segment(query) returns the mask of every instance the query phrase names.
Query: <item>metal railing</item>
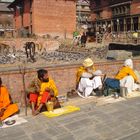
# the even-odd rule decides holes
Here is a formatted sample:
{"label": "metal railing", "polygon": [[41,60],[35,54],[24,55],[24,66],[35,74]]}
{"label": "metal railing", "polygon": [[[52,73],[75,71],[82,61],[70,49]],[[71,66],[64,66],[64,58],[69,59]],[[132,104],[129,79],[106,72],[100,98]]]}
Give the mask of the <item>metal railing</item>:
{"label": "metal railing", "polygon": [[[117,43],[133,44],[140,44],[140,32],[136,32],[129,31],[127,32],[122,32],[116,33],[118,32],[112,32],[111,35],[112,42]],[[138,36],[133,35],[136,33],[137,35]]]}

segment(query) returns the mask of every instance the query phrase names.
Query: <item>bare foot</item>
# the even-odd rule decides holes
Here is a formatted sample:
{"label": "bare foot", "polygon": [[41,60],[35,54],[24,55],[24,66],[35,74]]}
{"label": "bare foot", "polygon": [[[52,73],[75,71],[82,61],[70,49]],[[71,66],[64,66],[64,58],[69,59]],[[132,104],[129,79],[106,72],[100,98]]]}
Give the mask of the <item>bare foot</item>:
{"label": "bare foot", "polygon": [[40,112],[41,111],[37,110],[31,113],[33,114],[31,115],[35,116],[39,114]]}
{"label": "bare foot", "polygon": [[32,115],[34,116],[35,115],[35,111],[32,111]]}
{"label": "bare foot", "polygon": [[3,124],[1,120],[0,119],[0,128]]}

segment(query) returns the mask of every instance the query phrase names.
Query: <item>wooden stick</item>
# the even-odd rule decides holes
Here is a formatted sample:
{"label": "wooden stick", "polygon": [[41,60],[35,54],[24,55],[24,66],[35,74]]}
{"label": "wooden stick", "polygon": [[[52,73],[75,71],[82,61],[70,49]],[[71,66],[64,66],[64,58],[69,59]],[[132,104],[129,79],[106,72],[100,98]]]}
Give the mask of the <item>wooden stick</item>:
{"label": "wooden stick", "polygon": [[24,98],[25,110],[25,114],[27,117],[27,97],[26,93],[25,80],[25,76],[26,70],[25,72],[26,67],[25,66],[25,62],[24,64],[21,68],[21,66],[19,66],[20,72],[22,75],[22,80],[23,88]]}

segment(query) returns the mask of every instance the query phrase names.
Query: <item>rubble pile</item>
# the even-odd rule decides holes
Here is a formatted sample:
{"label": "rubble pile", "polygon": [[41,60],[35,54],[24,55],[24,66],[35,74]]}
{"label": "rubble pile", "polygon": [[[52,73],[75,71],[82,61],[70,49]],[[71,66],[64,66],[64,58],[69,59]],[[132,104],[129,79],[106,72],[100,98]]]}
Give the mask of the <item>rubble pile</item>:
{"label": "rubble pile", "polygon": [[103,59],[105,58],[106,50],[105,48],[89,49],[77,48],[79,49],[70,49],[58,50],[50,52],[45,51],[41,54],[37,52],[35,52],[34,57],[35,61],[33,61],[29,58],[27,58],[26,52],[22,50],[17,50],[13,52],[14,51],[9,52],[5,54],[4,53],[0,53],[0,64],[14,64],[14,63],[18,64],[20,62],[31,62],[33,63],[39,61],[44,61],[45,59],[45,62],[53,64],[54,63],[62,63],[62,64],[66,62],[67,63],[79,62],[83,60],[87,57],[90,57],[94,59]]}

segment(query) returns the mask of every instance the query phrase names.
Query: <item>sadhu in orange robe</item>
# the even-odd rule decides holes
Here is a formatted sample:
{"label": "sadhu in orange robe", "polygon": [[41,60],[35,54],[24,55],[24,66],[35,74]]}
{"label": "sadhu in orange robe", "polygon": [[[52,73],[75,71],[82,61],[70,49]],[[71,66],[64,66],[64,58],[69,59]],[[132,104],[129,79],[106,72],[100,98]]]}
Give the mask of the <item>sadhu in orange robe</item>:
{"label": "sadhu in orange robe", "polygon": [[3,109],[5,110],[3,116],[0,116],[0,121],[3,121],[4,120],[18,111],[18,106],[15,104],[11,104],[8,91],[6,88],[7,87],[1,86],[0,89],[0,112],[2,108]]}

